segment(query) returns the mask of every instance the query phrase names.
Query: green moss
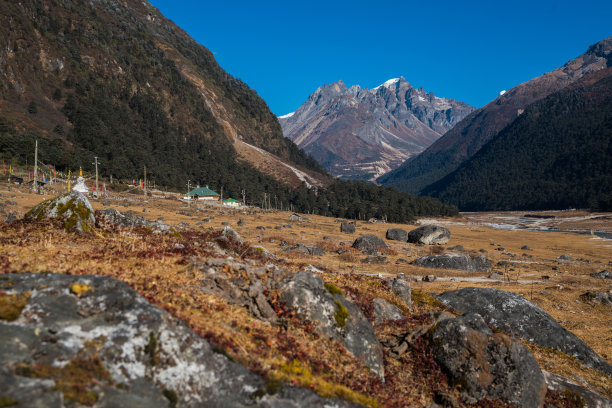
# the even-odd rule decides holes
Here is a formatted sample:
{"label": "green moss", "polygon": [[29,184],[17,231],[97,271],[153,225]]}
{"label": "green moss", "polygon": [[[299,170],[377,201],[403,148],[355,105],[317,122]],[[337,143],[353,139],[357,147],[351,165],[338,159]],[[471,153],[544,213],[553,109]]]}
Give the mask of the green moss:
{"label": "green moss", "polygon": [[30,296],[29,292],[21,294],[5,295],[0,295],[0,320],[13,321],[17,319],[26,305],[28,300]]}
{"label": "green moss", "polygon": [[565,399],[569,402],[575,407],[580,408],[586,407],[586,400],[578,393],[569,389],[565,388],[562,394]]}
{"label": "green moss", "polygon": [[331,283],[324,283],[324,285],[326,289],[330,294],[334,295],[338,295],[342,296],[342,291],[335,285]]}
{"label": "green moss", "polygon": [[414,304],[419,305],[427,305],[443,309],[447,309],[447,307],[441,302],[439,300],[428,294],[419,290],[412,290],[412,294],[411,298]]}
{"label": "green moss", "polygon": [[170,403],[171,408],[177,407],[176,406],[178,402],[178,396],[175,391],[168,389],[164,389],[162,392],[163,396],[167,398]]}
{"label": "green moss", "polygon": [[350,317],[348,310],[344,307],[340,301],[335,301],[336,307],[335,319],[338,327],[345,327],[347,319]]}
{"label": "green moss", "polygon": [[0,408],[9,407],[14,406],[18,404],[18,401],[12,398],[8,397],[4,397],[0,396]]}
{"label": "green moss", "polygon": [[150,364],[154,366],[157,365],[158,361],[157,344],[157,340],[155,335],[152,331],[149,336],[149,340],[147,345],[145,347],[144,351],[149,355],[150,359]]}
{"label": "green moss", "polygon": [[273,379],[268,379],[265,384],[264,388],[260,388],[251,394],[251,399],[258,399],[263,397],[266,395],[275,395],[279,393],[283,388],[283,384],[281,381]]}

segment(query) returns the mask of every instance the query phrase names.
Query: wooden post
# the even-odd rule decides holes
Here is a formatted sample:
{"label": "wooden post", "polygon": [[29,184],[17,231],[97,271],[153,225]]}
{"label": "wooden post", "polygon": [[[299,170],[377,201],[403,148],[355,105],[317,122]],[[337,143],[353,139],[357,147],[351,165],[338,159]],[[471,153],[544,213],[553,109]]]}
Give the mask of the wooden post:
{"label": "wooden post", "polygon": [[99,196],[99,192],[98,175],[98,157],[94,157],[95,163],[96,181],[95,187],[96,195],[97,196]]}
{"label": "wooden post", "polygon": [[146,175],[147,177],[146,170],[146,166],[144,166],[144,185],[143,183],[144,191],[144,202],[146,202],[147,198],[147,182]]}
{"label": "wooden post", "polygon": [[38,191],[37,180],[37,154],[38,146],[38,142],[36,139],[35,146],[35,158],[34,169],[33,184],[32,189],[33,187],[33,191]]}

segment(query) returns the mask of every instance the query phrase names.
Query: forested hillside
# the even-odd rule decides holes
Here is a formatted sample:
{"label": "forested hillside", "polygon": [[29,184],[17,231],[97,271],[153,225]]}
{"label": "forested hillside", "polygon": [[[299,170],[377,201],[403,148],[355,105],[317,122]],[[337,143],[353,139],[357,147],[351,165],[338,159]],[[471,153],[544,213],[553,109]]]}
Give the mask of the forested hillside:
{"label": "forested hillside", "polygon": [[461,210],[471,211],[482,210],[523,210],[585,208],[610,211],[612,207],[612,68],[601,72],[592,74],[581,82],[531,105],[523,114],[456,171],[424,190],[424,193],[437,197],[446,202],[458,205]]}
{"label": "forested hillside", "polygon": [[[457,210],[428,199],[423,200],[371,186],[337,184],[325,190],[333,181],[316,162],[283,135],[277,119],[260,97],[243,82],[227,74],[216,62],[210,51],[197,43],[146,1],[25,0],[21,2],[0,1],[0,159],[13,164],[33,163],[34,139],[39,139],[39,160],[60,170],[93,170],[93,156],[99,157],[101,176],[118,180],[139,179],[146,165],[149,179],[154,179],[157,185],[184,191],[187,182],[206,184],[238,199],[244,189],[249,203],[258,204],[266,193],[285,203],[291,202],[298,211],[318,211],[332,215],[389,216],[401,222],[418,213],[449,214]],[[298,188],[300,181],[296,170],[316,180],[316,189]],[[332,191],[342,194],[348,190],[353,196],[334,197]],[[349,210],[348,201],[359,203],[354,211]],[[263,155],[259,149],[272,153]]]}

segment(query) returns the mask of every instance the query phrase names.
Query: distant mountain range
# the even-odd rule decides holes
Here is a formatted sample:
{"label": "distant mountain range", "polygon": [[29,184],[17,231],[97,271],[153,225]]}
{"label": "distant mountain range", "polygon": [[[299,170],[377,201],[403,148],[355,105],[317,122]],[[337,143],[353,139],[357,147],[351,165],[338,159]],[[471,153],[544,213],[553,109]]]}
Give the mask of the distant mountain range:
{"label": "distant mountain range", "polygon": [[[560,68],[512,88],[485,106],[471,113],[421,154],[408,160],[398,168],[378,178],[377,181],[383,185],[392,186],[407,192],[439,195],[456,203],[465,201],[453,201],[456,194],[448,195],[441,190],[441,184],[432,185],[453,172],[466,163],[473,157],[490,141],[496,138],[504,128],[519,120],[529,105],[550,95],[580,80],[588,74],[606,69],[612,66],[612,36],[592,46],[582,55],[570,61]],[[480,206],[475,201],[471,201],[470,208],[516,208],[512,203],[491,205],[489,201],[482,201]],[[502,150],[497,149],[497,156],[488,159],[497,161],[509,161]],[[549,110],[539,107],[540,114],[553,114]],[[589,138],[590,134],[585,130],[584,135],[574,134],[575,137]],[[552,128],[546,128],[546,132],[553,132]],[[580,114],[579,108],[573,113]],[[522,142],[528,143],[529,139]]]}
{"label": "distant mountain range", "polygon": [[397,167],[407,159],[422,151],[475,109],[465,103],[446,98],[441,98],[420,88],[413,88],[403,77],[389,80],[372,90],[355,85],[349,88],[341,81],[320,87],[293,113],[279,117],[284,134],[316,159],[331,174],[340,178],[371,180]]}

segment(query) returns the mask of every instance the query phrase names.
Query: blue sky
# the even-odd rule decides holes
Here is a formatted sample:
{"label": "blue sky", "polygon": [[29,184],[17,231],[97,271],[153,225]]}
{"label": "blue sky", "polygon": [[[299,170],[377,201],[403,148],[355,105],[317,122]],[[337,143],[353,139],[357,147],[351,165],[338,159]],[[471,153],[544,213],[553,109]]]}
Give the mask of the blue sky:
{"label": "blue sky", "polygon": [[500,92],[557,67],[587,50],[588,46],[612,35],[612,1],[495,1],[391,1],[387,0],[321,1],[294,2],[290,1],[150,0],[162,13],[184,29],[198,42],[212,51],[220,65],[232,75],[243,80],[263,98],[275,114],[280,115],[296,110],[316,88],[324,84],[342,80],[349,86],[357,84],[370,89],[390,78],[404,76],[414,87],[422,87],[438,96],[454,98],[479,107],[494,99]]}

